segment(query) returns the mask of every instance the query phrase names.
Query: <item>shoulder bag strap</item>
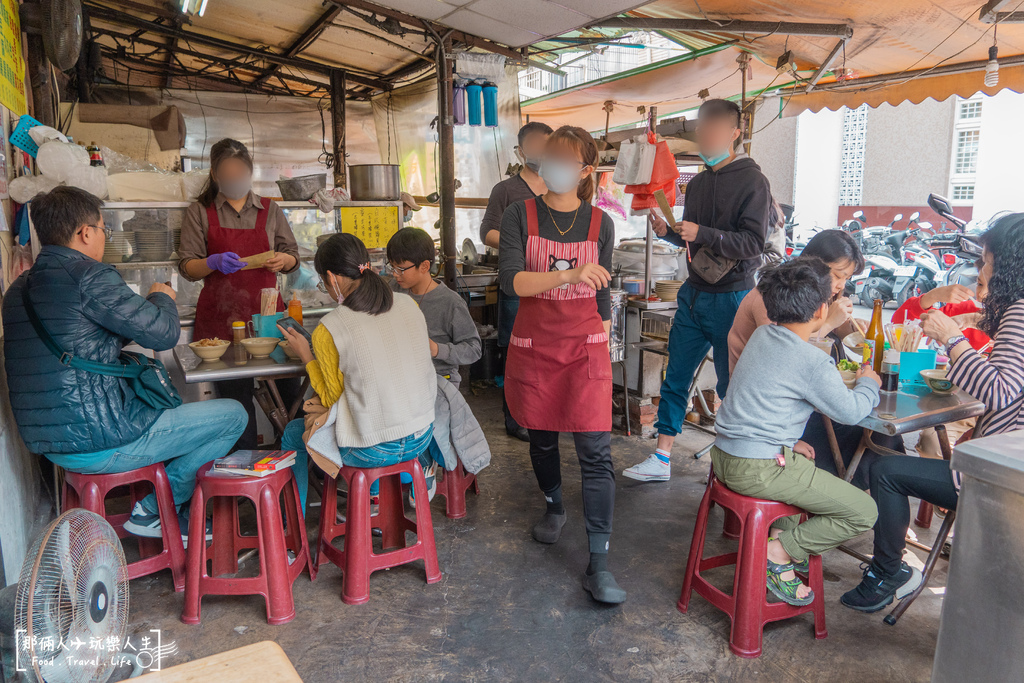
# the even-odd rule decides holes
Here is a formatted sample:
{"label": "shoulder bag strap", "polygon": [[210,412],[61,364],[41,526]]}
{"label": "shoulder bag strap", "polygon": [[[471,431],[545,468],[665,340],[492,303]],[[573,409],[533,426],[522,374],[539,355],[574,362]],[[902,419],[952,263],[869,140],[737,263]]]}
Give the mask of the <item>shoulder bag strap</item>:
{"label": "shoulder bag strap", "polygon": [[141,365],[110,364],[78,358],[61,348],[51,335],[38,316],[30,299],[29,293],[30,279],[26,278],[25,286],[22,291],[22,298],[26,313],[33,328],[46,348],[65,366],[101,375],[129,378],[140,376],[145,368]]}

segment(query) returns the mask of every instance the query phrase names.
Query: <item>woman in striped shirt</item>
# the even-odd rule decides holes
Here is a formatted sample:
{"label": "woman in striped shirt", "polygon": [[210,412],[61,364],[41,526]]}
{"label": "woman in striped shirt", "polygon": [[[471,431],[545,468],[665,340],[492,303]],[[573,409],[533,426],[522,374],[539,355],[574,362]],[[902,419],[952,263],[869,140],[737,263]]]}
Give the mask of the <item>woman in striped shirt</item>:
{"label": "woman in striped shirt", "polygon": [[[922,313],[922,327],[927,336],[945,345],[950,361],[948,376],[957,386],[985,404],[986,410],[978,421],[973,435],[977,437],[1024,428],[1024,212],[1001,217],[981,238],[984,250],[978,281],[979,292],[984,292],[983,310],[979,328],[995,340],[988,359],[972,347],[957,322],[939,310]],[[877,503],[879,514],[875,527],[874,558],[865,571],[861,584],[840,598],[844,605],[863,612],[877,611],[912,592],[921,581],[920,572],[901,561],[910,515],[909,497],[916,497],[941,507],[952,509],[957,507],[960,483],[958,473],[951,471],[947,461],[904,456],[881,458],[872,468],[870,490]]]}

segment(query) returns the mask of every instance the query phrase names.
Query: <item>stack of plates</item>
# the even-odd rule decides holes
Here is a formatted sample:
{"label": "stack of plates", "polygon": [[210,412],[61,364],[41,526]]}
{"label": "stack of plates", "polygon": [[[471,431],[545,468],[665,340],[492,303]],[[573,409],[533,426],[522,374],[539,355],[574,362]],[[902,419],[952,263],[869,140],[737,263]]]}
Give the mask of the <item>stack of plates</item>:
{"label": "stack of plates", "polygon": [[169,260],[174,249],[172,245],[172,236],[170,230],[140,230],[134,232],[137,253],[143,261],[164,261]]}
{"label": "stack of plates", "polygon": [[172,236],[173,248],[176,253],[180,248],[181,228],[173,228],[172,231]]}
{"label": "stack of plates", "polygon": [[671,302],[676,300],[677,294],[683,282],[678,280],[661,280],[655,282],[655,293],[662,301]]}
{"label": "stack of plates", "polygon": [[131,232],[114,232],[110,240],[105,243],[103,262],[108,263],[120,263],[126,261],[131,257],[135,250],[135,234]]}

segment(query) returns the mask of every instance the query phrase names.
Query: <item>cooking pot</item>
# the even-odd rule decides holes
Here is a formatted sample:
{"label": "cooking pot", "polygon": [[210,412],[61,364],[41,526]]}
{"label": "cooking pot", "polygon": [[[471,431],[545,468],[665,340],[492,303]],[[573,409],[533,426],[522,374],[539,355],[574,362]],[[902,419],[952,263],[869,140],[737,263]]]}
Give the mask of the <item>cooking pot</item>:
{"label": "cooking pot", "polygon": [[401,188],[399,166],[386,164],[367,164],[348,166],[348,180],[352,201],[396,201],[400,199]]}

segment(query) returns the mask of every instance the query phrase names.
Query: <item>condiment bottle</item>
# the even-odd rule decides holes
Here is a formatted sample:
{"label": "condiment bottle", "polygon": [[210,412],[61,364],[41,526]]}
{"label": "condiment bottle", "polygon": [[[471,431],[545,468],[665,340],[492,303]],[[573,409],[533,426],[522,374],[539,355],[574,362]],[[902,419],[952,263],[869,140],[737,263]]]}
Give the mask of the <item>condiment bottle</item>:
{"label": "condiment bottle", "polygon": [[880,373],[881,385],[881,391],[888,392],[894,392],[898,390],[899,382],[900,352],[894,349],[888,348],[888,343],[885,349]]}
{"label": "condiment bottle", "polygon": [[293,293],[292,299],[288,302],[287,312],[288,316],[295,320],[299,325],[303,325],[303,313],[301,301],[297,300],[297,295]]}
{"label": "condiment bottle", "polygon": [[240,344],[242,340],[246,338],[246,326],[244,321],[235,321],[231,323],[233,343]]}
{"label": "condiment bottle", "polygon": [[[884,328],[882,320],[882,312],[883,302],[880,298],[874,300],[873,312],[867,332],[865,342],[866,342],[865,363],[871,362],[875,372],[880,374],[886,340]],[[870,352],[870,360],[868,357],[868,352]]]}

